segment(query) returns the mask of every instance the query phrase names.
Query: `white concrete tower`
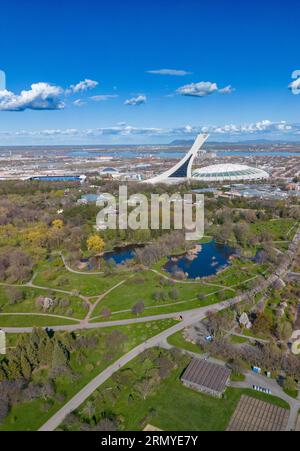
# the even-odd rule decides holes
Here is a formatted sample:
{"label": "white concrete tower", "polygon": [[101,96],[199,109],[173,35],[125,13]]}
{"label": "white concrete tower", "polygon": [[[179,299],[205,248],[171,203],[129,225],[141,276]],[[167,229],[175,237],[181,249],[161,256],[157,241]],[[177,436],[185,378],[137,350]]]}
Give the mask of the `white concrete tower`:
{"label": "white concrete tower", "polygon": [[207,139],[209,135],[207,134],[199,134],[196,139],[194,143],[188,153],[176,164],[170,169],[166,171],[161,174],[150,179],[144,181],[144,183],[154,184],[161,183],[178,183],[186,180],[187,179],[191,178],[193,161],[203,144]]}

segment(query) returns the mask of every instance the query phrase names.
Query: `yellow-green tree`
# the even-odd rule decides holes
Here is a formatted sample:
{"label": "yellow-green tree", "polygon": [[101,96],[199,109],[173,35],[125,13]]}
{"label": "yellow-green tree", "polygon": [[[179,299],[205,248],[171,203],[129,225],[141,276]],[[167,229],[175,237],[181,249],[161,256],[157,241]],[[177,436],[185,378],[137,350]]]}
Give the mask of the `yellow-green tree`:
{"label": "yellow-green tree", "polygon": [[54,219],[52,222],[52,227],[56,229],[62,229],[64,224],[63,221],[64,220],[58,219]]}
{"label": "yellow-green tree", "polygon": [[87,240],[87,247],[89,251],[95,253],[95,254],[103,252],[104,248],[104,242],[102,238],[98,235],[96,234],[92,234],[94,235],[90,235]]}

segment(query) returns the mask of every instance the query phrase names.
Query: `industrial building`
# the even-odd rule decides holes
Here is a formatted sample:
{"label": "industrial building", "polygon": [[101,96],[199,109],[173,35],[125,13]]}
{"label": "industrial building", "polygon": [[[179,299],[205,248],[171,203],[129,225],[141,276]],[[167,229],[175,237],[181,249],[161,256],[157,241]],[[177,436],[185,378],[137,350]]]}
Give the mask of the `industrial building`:
{"label": "industrial building", "polygon": [[221,398],[229,382],[231,371],[226,367],[215,363],[209,362],[203,359],[194,358],[186,369],[181,379],[184,385],[195,390],[208,394],[215,397]]}
{"label": "industrial building", "polygon": [[86,176],[84,175],[59,175],[55,174],[51,175],[50,174],[47,174],[43,175],[39,175],[31,176],[27,178],[28,180],[37,181],[42,181],[49,182],[56,181],[60,182],[69,181],[78,181],[82,183],[86,180]]}

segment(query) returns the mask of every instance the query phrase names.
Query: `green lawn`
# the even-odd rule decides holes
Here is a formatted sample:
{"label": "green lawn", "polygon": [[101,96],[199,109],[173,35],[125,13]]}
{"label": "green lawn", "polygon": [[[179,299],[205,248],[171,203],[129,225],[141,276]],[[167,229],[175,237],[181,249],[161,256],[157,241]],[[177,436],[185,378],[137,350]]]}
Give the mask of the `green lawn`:
{"label": "green lawn", "polygon": [[[95,317],[91,319],[91,322],[114,321],[124,319],[129,319],[149,316],[163,314],[174,313],[178,312],[179,313],[188,310],[194,309],[212,304],[220,301],[221,299],[217,298],[217,296],[208,296],[205,300],[201,301],[197,299],[184,302],[176,303],[172,305],[166,306],[162,305],[157,307],[151,307],[146,309],[139,315],[134,315],[131,311],[127,311],[118,313],[113,313],[110,317],[106,319],[101,316]],[[102,307],[105,305],[101,303]]]}
{"label": "green lawn", "polygon": [[[50,290],[45,290],[28,287],[18,287],[23,294],[23,299],[15,303],[9,302],[7,291],[9,288],[4,286],[0,286],[0,311],[4,313],[51,313],[64,316],[68,316],[81,319],[87,314],[87,307],[82,299],[76,296],[72,296],[67,294],[55,292]],[[55,307],[51,308],[51,311],[47,312],[43,312],[41,308],[37,306],[36,300],[40,296],[45,297],[49,297],[55,301]]]}
{"label": "green lawn", "polygon": [[[166,280],[149,270],[146,270],[129,279],[123,284],[107,295],[99,304],[93,313],[93,317],[100,315],[103,307],[108,307],[112,312],[116,312],[129,309],[137,302],[142,300],[146,307],[163,306],[166,304],[175,304],[181,301],[191,301],[196,299],[200,293],[205,297],[213,293],[220,291],[219,287],[205,285],[200,282],[198,283],[173,283]],[[199,306],[209,298],[209,303],[217,302],[217,296],[212,296],[205,298],[205,301],[198,301]],[[164,294],[164,299],[155,300],[154,295],[156,292]],[[228,290],[224,292],[224,298],[232,297],[232,291]],[[176,290],[178,296],[174,297],[172,296],[172,290]],[[154,313],[161,313],[160,308],[153,309]],[[182,309],[179,303],[178,311]]]}
{"label": "green lawn", "polygon": [[293,231],[296,232],[296,227],[292,227],[298,222],[293,219],[285,218],[279,218],[281,219],[276,219],[264,221],[259,221],[254,223],[250,225],[251,232],[258,234],[261,234],[264,230],[271,234],[274,241],[287,240],[291,240],[293,237]]}
{"label": "green lawn", "polygon": [[167,340],[169,344],[175,347],[189,351],[196,353],[201,353],[201,351],[200,347],[196,344],[186,340],[183,335],[183,331],[179,331],[174,334],[170,336],[169,336]]}
{"label": "green lawn", "polygon": [[234,382],[235,381],[244,381],[245,379],[245,375],[240,373],[238,374],[232,373],[230,379],[230,380]]}
{"label": "green lawn", "polygon": [[214,283],[229,287],[242,288],[246,288],[245,283],[247,280],[259,275],[264,275],[267,270],[267,265],[260,265],[253,262],[246,262],[239,259],[234,259],[231,265],[216,275],[210,278],[211,282]]}
{"label": "green lawn", "polygon": [[4,315],[4,316],[0,314],[0,327],[32,327],[36,326],[43,327],[61,325],[65,325],[78,324],[77,322],[70,320],[61,318],[57,318],[46,315],[29,315],[31,314],[25,315]]}
{"label": "green lawn", "polygon": [[[126,339],[121,349],[117,350],[111,355],[107,355],[107,348],[105,342],[105,337],[115,329],[111,327],[106,329],[76,331],[76,335],[93,336],[98,336],[98,343],[96,347],[91,349],[87,348],[72,352],[71,357],[71,365],[76,378],[72,379],[60,376],[55,379],[56,391],[56,397],[50,403],[39,399],[26,403],[14,404],[4,423],[0,426],[0,430],[36,430],[53,414],[92,379],[113,362],[140,343],[168,328],[174,325],[175,321],[171,319],[147,322],[142,324],[135,324],[124,326],[120,326],[116,329],[126,335]],[[44,382],[47,378],[47,370],[43,369],[35,373],[34,382]],[[79,361],[78,356],[79,352],[83,353],[84,359]]]}
{"label": "green lawn", "polygon": [[230,337],[230,341],[233,343],[237,344],[241,344],[245,343],[249,341],[247,338],[238,336],[236,335],[231,335]]}
{"label": "green lawn", "polygon": [[34,284],[37,285],[60,289],[72,292],[76,291],[85,296],[95,296],[101,294],[122,280],[126,279],[131,274],[127,272],[122,272],[106,276],[102,274],[77,274],[67,271],[62,264],[56,266],[53,262],[51,266],[44,265],[38,273],[34,280]]}
{"label": "green lawn", "polygon": [[298,390],[294,389],[283,389],[286,394],[291,397],[297,399],[298,394]]}

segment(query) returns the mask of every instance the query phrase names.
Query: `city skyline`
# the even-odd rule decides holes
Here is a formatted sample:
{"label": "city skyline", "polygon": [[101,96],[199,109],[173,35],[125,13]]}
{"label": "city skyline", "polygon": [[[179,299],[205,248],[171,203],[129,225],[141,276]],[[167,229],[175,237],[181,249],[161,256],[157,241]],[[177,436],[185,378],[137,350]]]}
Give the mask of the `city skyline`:
{"label": "city skyline", "polygon": [[227,9],[221,1],[215,2],[214,8],[203,2],[190,0],[173,8],[169,0],[162,5],[155,1],[146,6],[132,0],[125,5],[118,1],[110,5],[88,1],[83,5],[76,0],[71,7],[54,2],[45,2],[40,6],[34,1],[22,5],[13,1],[1,7],[5,17],[14,17],[13,24],[8,21],[0,29],[1,54],[0,69],[6,73],[6,85],[0,84],[0,145],[55,144],[120,144],[167,143],[175,139],[191,139],[198,133],[210,133],[210,141],[239,141],[251,139],[264,139],[290,141],[300,141],[300,95],[299,58],[296,51],[299,5],[295,0],[283,6],[254,1],[250,8],[228,2]]}

